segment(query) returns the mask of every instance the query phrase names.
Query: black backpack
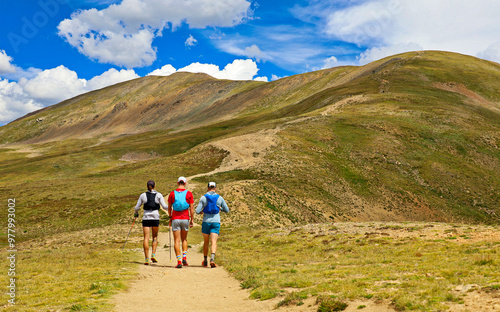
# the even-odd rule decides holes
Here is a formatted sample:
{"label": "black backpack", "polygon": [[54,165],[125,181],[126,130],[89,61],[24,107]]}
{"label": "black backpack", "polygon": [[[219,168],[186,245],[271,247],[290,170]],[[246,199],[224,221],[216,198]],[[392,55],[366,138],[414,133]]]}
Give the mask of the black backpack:
{"label": "black backpack", "polygon": [[156,196],[157,193],[153,193],[148,191],[148,192],[145,193],[147,197],[147,201],[144,205],[142,209],[150,211],[157,210],[161,209],[159,204],[155,202]]}

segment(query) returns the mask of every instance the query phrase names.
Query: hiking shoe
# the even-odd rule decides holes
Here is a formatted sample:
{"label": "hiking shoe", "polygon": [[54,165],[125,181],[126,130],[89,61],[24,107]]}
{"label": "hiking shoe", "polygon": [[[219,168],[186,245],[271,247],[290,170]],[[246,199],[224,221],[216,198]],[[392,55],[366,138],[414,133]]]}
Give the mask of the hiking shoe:
{"label": "hiking shoe", "polygon": [[145,259],[144,265],[149,265],[149,259]]}
{"label": "hiking shoe", "polygon": [[211,261],[210,264],[211,268],[213,268],[217,267],[217,266],[214,261]]}
{"label": "hiking shoe", "polygon": [[186,259],[182,260],[183,267],[184,266],[188,266],[188,263]]}
{"label": "hiking shoe", "polygon": [[151,257],[152,264],[153,263],[157,263],[158,262],[155,257]]}
{"label": "hiking shoe", "polygon": [[208,267],[207,261],[202,261],[202,266],[204,267]]}
{"label": "hiking shoe", "polygon": [[177,265],[175,268],[182,268],[182,264],[180,263],[178,264]]}

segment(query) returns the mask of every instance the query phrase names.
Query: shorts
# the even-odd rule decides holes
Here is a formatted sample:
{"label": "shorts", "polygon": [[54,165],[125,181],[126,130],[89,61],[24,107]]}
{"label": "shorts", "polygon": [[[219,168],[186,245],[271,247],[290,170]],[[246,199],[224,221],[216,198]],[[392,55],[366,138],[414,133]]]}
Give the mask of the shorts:
{"label": "shorts", "polygon": [[177,231],[181,230],[185,231],[189,231],[189,220],[183,219],[175,219],[173,220],[172,221],[172,231]]}
{"label": "shorts", "polygon": [[220,228],[220,223],[213,223],[203,222],[202,225],[202,233],[204,234],[208,234],[212,233],[219,234]]}
{"label": "shorts", "polygon": [[143,227],[159,227],[159,222],[161,221],[157,220],[142,220],[142,223]]}

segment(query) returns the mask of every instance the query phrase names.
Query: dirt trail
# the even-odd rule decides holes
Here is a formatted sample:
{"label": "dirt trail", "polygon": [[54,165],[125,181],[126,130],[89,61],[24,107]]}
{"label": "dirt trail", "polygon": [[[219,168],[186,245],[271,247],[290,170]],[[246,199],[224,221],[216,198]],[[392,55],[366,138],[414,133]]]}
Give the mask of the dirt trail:
{"label": "dirt trail", "polygon": [[281,128],[276,128],[243,135],[228,138],[208,143],[211,145],[229,152],[229,155],[226,157],[218,168],[210,172],[198,174],[188,177],[188,181],[195,178],[238,169],[247,169],[255,165],[262,160],[268,149],[269,148],[277,144],[278,140],[276,134]]}
{"label": "dirt trail", "polygon": [[[272,311],[276,304],[277,300],[259,301],[249,299],[249,292],[240,288],[239,282],[233,278],[220,266],[214,269],[201,267],[203,256],[197,252],[199,244],[188,250],[188,258],[189,266],[178,270],[174,267],[176,263],[174,254],[171,264],[168,251],[158,247],[157,255],[158,263],[147,266],[140,264],[138,278],[127,291],[120,293],[114,297],[115,311],[144,311],[145,309],[153,311],[246,311]],[[160,233],[159,242],[168,242],[168,233]],[[142,262],[143,256],[142,251],[137,251],[137,260]],[[199,231],[199,226],[192,230]],[[292,310],[283,310],[279,311],[294,311]]]}

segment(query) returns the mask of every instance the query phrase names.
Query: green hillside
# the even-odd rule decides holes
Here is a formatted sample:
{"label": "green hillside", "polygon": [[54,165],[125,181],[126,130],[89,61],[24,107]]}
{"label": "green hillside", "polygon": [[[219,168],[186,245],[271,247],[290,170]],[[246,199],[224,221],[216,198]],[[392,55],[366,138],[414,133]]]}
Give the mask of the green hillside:
{"label": "green hillside", "polygon": [[[203,194],[203,187],[208,180],[215,180],[233,211],[226,219],[226,224],[259,226],[264,225],[282,226],[345,221],[419,221],[500,224],[500,65],[468,56],[445,52],[424,51],[395,55],[361,67],[340,67],[293,76],[270,82],[218,80],[202,74],[177,73],[168,77],[144,77],[85,94],[30,114],[0,128],[0,193],[3,198],[16,198],[18,240],[27,244],[46,241],[50,236],[130,223],[133,208],[148,179],[156,180],[159,191],[165,194],[174,188],[178,175],[193,176],[191,187],[197,199]],[[0,219],[4,230],[7,223],[5,214]]]}

